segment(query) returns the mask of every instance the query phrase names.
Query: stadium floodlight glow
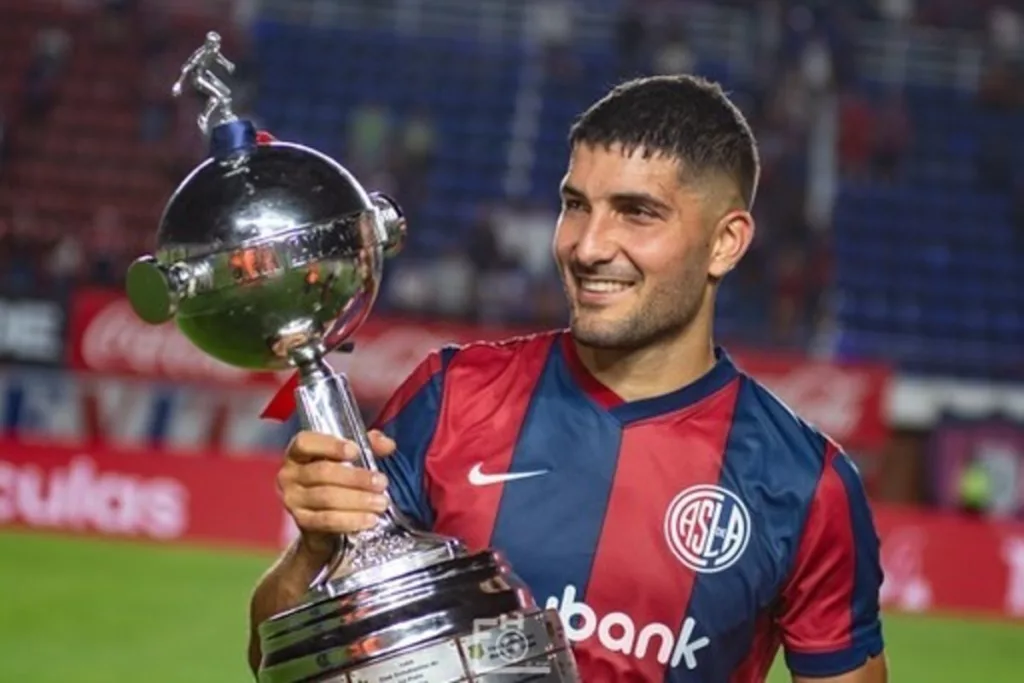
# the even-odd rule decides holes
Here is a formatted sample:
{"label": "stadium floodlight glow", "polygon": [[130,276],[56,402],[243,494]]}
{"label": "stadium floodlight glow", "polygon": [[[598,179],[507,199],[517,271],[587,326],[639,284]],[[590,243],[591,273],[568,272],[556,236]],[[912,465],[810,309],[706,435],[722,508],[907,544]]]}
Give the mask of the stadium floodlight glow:
{"label": "stadium floodlight glow", "polygon": [[[369,314],[379,290],[384,260],[403,245],[407,224],[397,203],[382,194],[367,192],[350,172],[334,160],[308,147],[283,141],[260,142],[253,124],[234,115],[229,87],[212,71],[216,65],[232,72],[235,66],[221,54],[220,36],[212,32],[185,64],[172,92],[180,96],[188,84],[208,100],[197,124],[209,138],[211,154],[176,188],[161,217],[155,254],[138,258],[127,271],[126,290],[137,316],[152,325],[172,321],[196,347],[224,363],[253,370],[297,370],[296,404],[304,428],[352,440],[361,450],[358,466],[377,471],[366,430],[346,375],[336,372],[325,359],[330,352],[346,347]],[[456,539],[420,531],[392,504],[374,529],[340,538],[335,554],[299,605],[258,625],[263,656],[258,678],[265,683],[405,680],[454,681],[579,680],[558,612],[540,609],[501,553],[490,550],[471,552]]]}

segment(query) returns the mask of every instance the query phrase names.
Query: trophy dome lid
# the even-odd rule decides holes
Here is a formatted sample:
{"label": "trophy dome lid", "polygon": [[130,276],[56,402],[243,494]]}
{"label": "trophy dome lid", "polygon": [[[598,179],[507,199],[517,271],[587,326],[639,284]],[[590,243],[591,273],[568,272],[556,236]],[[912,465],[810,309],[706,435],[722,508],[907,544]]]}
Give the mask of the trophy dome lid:
{"label": "trophy dome lid", "polygon": [[175,190],[161,218],[157,238],[158,250],[173,249],[175,258],[202,256],[289,233],[304,227],[319,225],[373,210],[372,199],[350,172],[331,158],[307,147],[293,143],[273,142],[226,160],[208,159],[196,168]]}

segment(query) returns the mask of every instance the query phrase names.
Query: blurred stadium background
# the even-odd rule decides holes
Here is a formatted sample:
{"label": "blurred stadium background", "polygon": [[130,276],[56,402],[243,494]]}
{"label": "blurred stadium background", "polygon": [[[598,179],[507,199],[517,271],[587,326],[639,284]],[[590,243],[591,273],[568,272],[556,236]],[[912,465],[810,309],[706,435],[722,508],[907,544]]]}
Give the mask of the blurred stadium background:
{"label": "blurred stadium background", "polygon": [[278,507],[271,482],[276,458],[294,427],[257,418],[281,378],[254,376],[207,361],[170,327],[145,328],[127,310],[120,289],[127,262],[151,247],[159,213],[171,190],[205,154],[195,123],[198,103],[169,96],[182,62],[211,28],[225,36],[225,53],[240,66],[232,82],[241,109],[278,137],[310,144],[340,159],[367,185],[396,195],[411,217],[411,246],[390,266],[379,304],[351,357],[341,358],[369,415],[424,351],[440,344],[562,324],[562,296],[547,256],[569,123],[582,108],[622,77],[648,73],[697,72],[722,81],[757,129],[765,164],[755,249],[723,289],[718,332],[743,365],[852,450],[874,497],[887,577],[883,592],[893,680],[911,683],[1020,682],[1024,665],[1024,170],[1022,3],[1017,0],[67,0],[0,0],[0,582],[0,681],[247,681],[244,659],[248,590],[292,530]]}

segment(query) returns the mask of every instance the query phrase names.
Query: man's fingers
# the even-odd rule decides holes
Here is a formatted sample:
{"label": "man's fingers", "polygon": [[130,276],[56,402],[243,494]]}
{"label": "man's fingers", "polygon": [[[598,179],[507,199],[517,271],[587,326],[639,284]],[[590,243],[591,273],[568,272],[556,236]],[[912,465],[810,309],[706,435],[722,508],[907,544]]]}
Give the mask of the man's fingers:
{"label": "man's fingers", "polygon": [[291,512],[298,527],[305,532],[337,534],[348,534],[373,528],[379,522],[379,517],[371,513],[328,510],[314,510],[299,509]]}
{"label": "man's fingers", "polygon": [[345,489],[329,486],[315,486],[313,487],[295,487],[285,492],[284,497],[285,506],[292,510],[384,513],[388,506],[390,500],[384,494],[351,489]]}
{"label": "man's fingers", "polygon": [[282,488],[292,482],[303,487],[329,486],[375,492],[384,492],[387,487],[387,477],[382,473],[376,473],[366,469],[332,461],[323,460],[289,467],[286,466],[282,472]]}
{"label": "man's fingers", "polygon": [[336,461],[354,460],[358,454],[348,442],[333,436],[309,431],[303,431],[296,434],[289,445],[287,453],[288,458],[298,463],[306,463],[326,459]]}
{"label": "man's fingers", "polygon": [[[307,431],[297,433],[289,445],[287,453],[288,458],[296,462],[303,463],[326,459],[337,461],[357,462],[359,458],[359,450],[355,443],[329,435]],[[396,445],[395,441],[376,429],[367,433],[371,449],[376,457],[387,457],[396,451]]]}
{"label": "man's fingers", "polygon": [[[303,533],[313,536],[320,534],[348,534],[372,528],[378,523],[380,514],[386,511],[390,501],[384,494],[387,488],[387,477],[382,473],[374,472],[358,466],[359,452],[357,444],[329,435],[303,430],[293,438],[287,450],[287,457],[278,474],[278,485],[284,504]],[[395,441],[375,429],[367,435],[375,457],[387,457],[396,451]]]}
{"label": "man's fingers", "polygon": [[386,457],[394,453],[397,446],[395,441],[378,430],[371,430],[368,434],[372,450],[376,457]]}

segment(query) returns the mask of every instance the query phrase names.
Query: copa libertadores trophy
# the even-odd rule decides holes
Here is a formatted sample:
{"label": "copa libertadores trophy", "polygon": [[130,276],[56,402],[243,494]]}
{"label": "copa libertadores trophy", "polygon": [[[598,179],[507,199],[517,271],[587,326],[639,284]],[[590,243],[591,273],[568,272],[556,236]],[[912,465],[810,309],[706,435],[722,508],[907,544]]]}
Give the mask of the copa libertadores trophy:
{"label": "copa libertadores trophy", "polygon": [[[179,96],[187,85],[208,99],[197,123],[210,142],[210,154],[175,190],[161,216],[155,253],[137,259],[127,272],[126,289],[135,313],[151,325],[172,321],[196,347],[218,360],[250,370],[298,370],[297,406],[302,427],[353,440],[361,449],[360,467],[377,470],[359,410],[345,376],[328,366],[327,354],[346,345],[368,315],[378,293],[384,258],[400,249],[406,224],[398,204],[380,193],[368,193],[345,167],[311,148],[287,142],[258,142],[255,125],[233,113],[230,88],[214,73],[215,66],[232,73],[234,65],[222,55],[219,35],[213,32],[185,64],[172,92]],[[333,682],[358,683],[577,681],[578,675],[557,612],[541,609],[498,551],[470,552],[460,541],[418,530],[393,504],[373,530],[340,538],[334,556],[298,606],[259,625],[263,656],[258,678],[265,683]]]}

